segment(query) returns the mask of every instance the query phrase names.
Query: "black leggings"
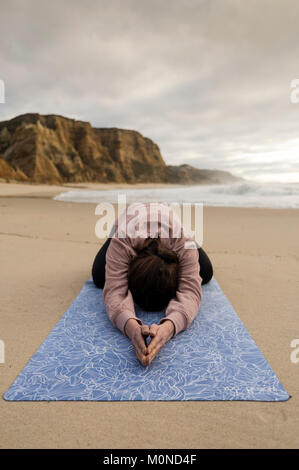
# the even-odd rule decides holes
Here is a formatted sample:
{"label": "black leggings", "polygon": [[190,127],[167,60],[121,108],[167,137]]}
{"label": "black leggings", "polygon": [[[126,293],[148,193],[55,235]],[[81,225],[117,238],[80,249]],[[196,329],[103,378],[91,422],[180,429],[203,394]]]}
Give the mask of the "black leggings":
{"label": "black leggings", "polygon": [[[95,257],[92,269],[92,276],[94,283],[98,288],[103,289],[105,282],[105,274],[106,256],[106,252],[112,238],[108,238],[99,251]],[[199,257],[200,275],[202,279],[202,284],[205,284],[209,282],[213,276],[213,268],[210,260],[208,256],[203,249],[199,246],[198,251]]]}

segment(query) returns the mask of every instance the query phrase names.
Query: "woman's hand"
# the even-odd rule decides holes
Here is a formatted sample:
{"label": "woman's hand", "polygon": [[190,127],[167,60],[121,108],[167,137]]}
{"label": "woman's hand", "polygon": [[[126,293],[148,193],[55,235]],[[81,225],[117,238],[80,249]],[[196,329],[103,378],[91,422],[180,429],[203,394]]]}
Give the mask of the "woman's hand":
{"label": "woman's hand", "polygon": [[166,320],[159,325],[155,324],[152,324],[149,330],[149,333],[152,339],[147,348],[147,354],[145,357],[146,364],[144,365],[149,365],[159,352],[162,348],[172,337],[174,335],[175,329],[173,322],[170,320]]}
{"label": "woman's hand", "polygon": [[131,318],[126,322],[125,329],[125,334],[130,338],[135,350],[137,357],[144,366],[148,365],[147,357],[148,353],[148,348],[145,343],[145,338],[149,337],[150,331],[148,325],[140,325],[135,319]]}

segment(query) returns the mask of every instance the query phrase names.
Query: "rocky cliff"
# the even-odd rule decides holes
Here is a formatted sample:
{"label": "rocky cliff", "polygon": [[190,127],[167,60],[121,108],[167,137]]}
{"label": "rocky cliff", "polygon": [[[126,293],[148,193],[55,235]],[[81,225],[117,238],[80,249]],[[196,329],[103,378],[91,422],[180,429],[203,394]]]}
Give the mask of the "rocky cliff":
{"label": "rocky cliff", "polygon": [[210,170],[200,170],[188,165],[174,166],[167,166],[162,157],[159,148],[154,142],[135,131],[115,128],[93,128],[89,123],[54,115],[25,114],[6,121],[0,122],[0,178],[43,183],[86,182],[108,182],[131,183],[149,182],[182,183],[186,184],[216,182],[231,182],[236,180],[229,172],[214,172]]}

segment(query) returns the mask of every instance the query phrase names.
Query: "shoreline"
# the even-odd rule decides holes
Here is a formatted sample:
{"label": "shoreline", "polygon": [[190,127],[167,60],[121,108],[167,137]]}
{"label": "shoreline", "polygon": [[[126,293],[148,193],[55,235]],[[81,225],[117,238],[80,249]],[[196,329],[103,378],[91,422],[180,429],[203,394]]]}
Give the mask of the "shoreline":
{"label": "shoreline", "polygon": [[[31,199],[52,199],[56,202],[62,203],[84,205],[97,205],[101,201],[96,201],[92,202],[83,200],[79,201],[68,200],[62,201],[53,198],[64,192],[67,192],[73,189],[98,190],[108,190],[106,191],[121,189],[131,190],[142,189],[177,188],[186,187],[186,185],[160,184],[142,183],[135,185],[130,184],[98,183],[87,183],[83,186],[79,182],[76,186],[72,185],[52,185],[33,183],[6,183],[0,182],[0,199],[6,198],[10,198],[14,199],[18,198]],[[291,211],[295,212],[299,210],[299,207],[268,207],[249,205],[226,205],[203,203],[204,209],[211,208],[220,208],[255,210]]]}
{"label": "shoreline", "polygon": [[35,183],[15,182],[12,183],[0,181],[0,197],[28,197],[32,198],[36,197],[43,198],[51,198],[63,192],[66,192],[72,189],[82,189],[89,190],[93,189],[98,190],[131,189],[147,189],[156,188],[179,187],[186,186],[184,185],[180,185],[152,183],[127,184],[119,183],[73,183],[61,185],[55,185]]}

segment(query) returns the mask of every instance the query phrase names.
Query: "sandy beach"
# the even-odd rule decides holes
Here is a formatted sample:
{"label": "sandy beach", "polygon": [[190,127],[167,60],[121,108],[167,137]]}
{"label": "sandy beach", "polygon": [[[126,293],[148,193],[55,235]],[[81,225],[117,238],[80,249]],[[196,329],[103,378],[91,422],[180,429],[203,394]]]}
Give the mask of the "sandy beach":
{"label": "sandy beach", "polygon": [[[276,403],[242,402],[5,402],[2,396],[74,299],[90,274],[93,259],[103,241],[96,238],[94,228],[97,217],[94,213],[95,204],[79,204],[54,201],[52,196],[75,185],[59,186],[33,185],[0,183],[0,218],[1,301],[0,337],[5,343],[6,362],[0,365],[0,448],[7,448],[217,448],[298,448],[299,365],[291,362],[291,340],[299,338],[298,319],[299,264],[299,209],[270,209],[205,207],[204,212],[204,247],[214,264],[214,275],[255,341],[292,398],[286,402]],[[114,185],[97,185],[110,188]]]}

